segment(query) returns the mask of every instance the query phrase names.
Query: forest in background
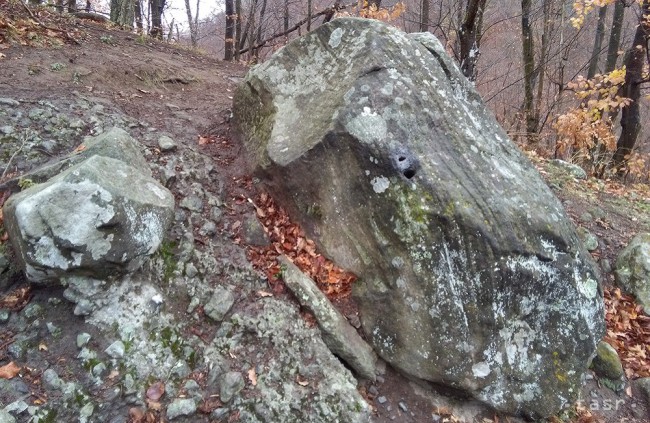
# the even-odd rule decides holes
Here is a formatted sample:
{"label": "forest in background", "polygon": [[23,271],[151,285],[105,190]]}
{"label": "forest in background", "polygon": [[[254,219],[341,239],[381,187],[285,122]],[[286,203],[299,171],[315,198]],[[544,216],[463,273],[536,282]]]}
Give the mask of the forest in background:
{"label": "forest in background", "polygon": [[[473,80],[486,103],[516,143],[543,156],[563,159],[582,166],[590,175],[603,179],[616,178],[647,183],[650,178],[650,132],[644,122],[648,121],[648,40],[650,36],[650,0],[373,0],[185,0],[175,8],[184,7],[185,17],[171,11],[171,4],[182,0],[93,0],[74,5],[63,0],[53,0],[60,10],[80,8],[95,12],[106,12],[116,24],[171,42],[185,44],[221,58],[254,64],[263,61],[283,45],[337,16],[359,16],[383,20],[407,32],[429,31],[438,37],[469,79]],[[216,6],[221,12],[203,16],[199,10]]]}

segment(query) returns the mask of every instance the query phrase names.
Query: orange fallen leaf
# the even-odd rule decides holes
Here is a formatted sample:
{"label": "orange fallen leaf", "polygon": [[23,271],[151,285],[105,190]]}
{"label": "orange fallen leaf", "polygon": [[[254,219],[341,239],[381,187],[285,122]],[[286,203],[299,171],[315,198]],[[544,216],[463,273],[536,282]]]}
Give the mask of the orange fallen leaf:
{"label": "orange fallen leaf", "polygon": [[0,367],[0,378],[5,379],[11,379],[18,375],[21,369],[22,368],[18,367],[13,361],[4,366]]}
{"label": "orange fallen leaf", "polygon": [[85,150],[86,148],[87,147],[83,144],[81,144],[73,150],[73,153],[79,153]]}
{"label": "orange fallen leaf", "polygon": [[41,342],[40,344],[39,342],[38,349],[40,351],[48,351],[48,349],[47,345],[43,342]]}

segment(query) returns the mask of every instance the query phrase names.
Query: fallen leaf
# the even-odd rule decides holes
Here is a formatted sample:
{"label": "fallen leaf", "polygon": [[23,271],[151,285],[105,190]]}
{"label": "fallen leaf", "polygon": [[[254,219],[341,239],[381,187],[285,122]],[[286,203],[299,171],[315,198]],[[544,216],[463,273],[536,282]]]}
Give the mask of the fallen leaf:
{"label": "fallen leaf", "polygon": [[299,377],[297,377],[296,382],[301,386],[306,386],[310,383],[306,380],[301,380],[301,378]]}
{"label": "fallen leaf", "polygon": [[148,409],[155,411],[160,411],[162,407],[161,403],[156,401],[148,400],[147,401],[147,405]]}
{"label": "fallen leaf", "polygon": [[38,349],[40,351],[48,351],[48,349],[47,345],[43,342],[41,342],[40,344],[39,342]]}
{"label": "fallen leaf", "polygon": [[73,150],[73,154],[79,153],[85,150],[87,145],[81,144]]}
{"label": "fallen leaf", "polygon": [[112,380],[113,379],[118,376],[119,376],[119,371],[115,370],[112,370],[108,376],[108,379]]}
{"label": "fallen leaf", "polygon": [[272,297],[273,295],[273,294],[267,291],[262,290],[258,290],[260,291],[257,291],[257,295],[263,298],[268,297]]}
{"label": "fallen leaf", "polygon": [[5,379],[11,379],[18,375],[21,369],[22,368],[18,367],[13,361],[4,366],[0,367],[0,378]]}
{"label": "fallen leaf", "polygon": [[158,381],[154,383],[147,389],[146,394],[148,399],[155,401],[159,400],[164,394],[165,392],[165,385],[162,381]]}
{"label": "fallen leaf", "polygon": [[251,368],[248,372],[248,377],[252,385],[255,386],[257,385],[257,377],[256,373],[255,368]]}

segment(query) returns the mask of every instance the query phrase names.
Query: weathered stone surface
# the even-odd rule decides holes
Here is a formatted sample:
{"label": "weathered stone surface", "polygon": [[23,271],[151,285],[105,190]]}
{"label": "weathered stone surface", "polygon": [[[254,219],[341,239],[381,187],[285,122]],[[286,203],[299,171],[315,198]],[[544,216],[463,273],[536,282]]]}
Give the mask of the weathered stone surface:
{"label": "weathered stone surface", "polygon": [[326,297],[318,288],[315,283],[294,265],[285,255],[278,259],[283,266],[283,279],[287,286],[294,294],[302,306],[308,308],[314,315],[321,329],[323,340],[330,350],[344,361],[357,373],[366,379],[375,380],[376,376],[376,357],[371,347],[364,341],[341,313],[336,310]]}
{"label": "weathered stone surface", "polygon": [[220,400],[226,403],[228,402],[245,387],[245,383],[244,379],[241,373],[237,372],[227,372],[222,375],[220,382]]}
{"label": "weathered stone surface", "polygon": [[223,287],[216,287],[210,299],[204,307],[204,311],[207,316],[216,321],[220,322],[228,312],[234,304],[235,298],[231,290]]}
{"label": "weathered stone surface", "polygon": [[552,164],[562,169],[572,176],[577,179],[586,179],[587,175],[584,169],[577,165],[561,160],[557,159],[551,161]]}
{"label": "weathered stone surface", "polygon": [[617,380],[624,377],[624,371],[619,357],[615,349],[609,344],[603,341],[601,341],[598,345],[595,356],[592,362],[592,367],[597,375],[606,379]]}
{"label": "weathered stone surface", "polygon": [[10,189],[15,192],[20,191],[19,180],[29,180],[35,183],[42,183],[48,180],[67,169],[82,162],[95,155],[116,159],[134,167],[146,175],[151,176],[151,171],[141,151],[140,145],[123,129],[116,127],[112,127],[105,132],[95,137],[89,137],[72,153],[60,160],[42,166],[16,178],[10,180],[0,185],[0,189]]}
{"label": "weathered stone surface", "polygon": [[374,20],[338,19],[285,46],[269,60],[251,70],[234,95],[234,120],[257,168],[257,173],[332,259],[361,276],[355,290],[365,334],[380,356],[402,371],[419,378],[461,389],[502,411],[534,417],[548,417],[575,399],[588,361],[604,331],[602,293],[593,261],[581,246],[574,229],[557,200],[535,170],[510,141],[432,34],[406,34]]}
{"label": "weathered stone surface", "polygon": [[635,296],[637,300],[643,307],[646,314],[650,314],[650,233],[640,233],[633,238],[630,242],[620,253],[616,261],[614,272],[617,284],[626,292]]}
{"label": "weathered stone surface", "polygon": [[65,277],[77,276],[104,279],[136,270],[148,256],[154,253],[162,241],[173,216],[174,202],[172,194],[150,177],[119,160],[101,156],[93,156],[42,184],[36,185],[10,197],[4,207],[5,225],[20,262],[30,280],[36,282],[43,282]]}

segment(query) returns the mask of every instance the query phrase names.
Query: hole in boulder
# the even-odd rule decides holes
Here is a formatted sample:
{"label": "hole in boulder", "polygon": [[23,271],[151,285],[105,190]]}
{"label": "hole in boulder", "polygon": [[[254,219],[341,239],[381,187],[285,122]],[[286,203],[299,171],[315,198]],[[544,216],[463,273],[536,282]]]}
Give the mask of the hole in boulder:
{"label": "hole in boulder", "polygon": [[415,170],[411,169],[406,169],[405,171],[404,169],[403,175],[408,179],[410,179],[414,177],[416,173]]}
{"label": "hole in boulder", "polygon": [[402,162],[402,161],[406,160],[406,157],[404,156],[399,156],[398,161]]}

